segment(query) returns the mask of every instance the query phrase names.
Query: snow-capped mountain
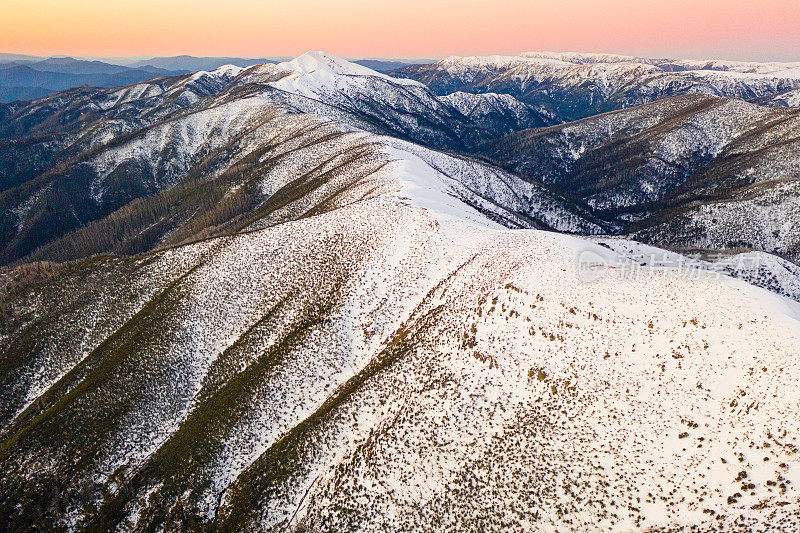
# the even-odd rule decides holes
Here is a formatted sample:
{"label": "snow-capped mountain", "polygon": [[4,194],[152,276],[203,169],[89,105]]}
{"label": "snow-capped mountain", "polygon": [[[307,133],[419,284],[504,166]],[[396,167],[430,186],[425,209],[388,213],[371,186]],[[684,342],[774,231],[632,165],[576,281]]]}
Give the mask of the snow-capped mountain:
{"label": "snow-capped mountain", "polygon": [[294,60],[276,65],[261,65],[247,70],[241,77],[240,84],[254,84],[273,89],[271,97],[275,103],[295,111],[321,114],[353,127],[423,143],[438,148],[463,149],[508,131],[491,131],[471,121],[448,103],[439,99],[426,85],[410,80],[395,78],[323,52],[309,52]]}
{"label": "snow-capped mountain", "polygon": [[776,253],[797,263],[800,261],[800,231],[796,223],[800,214],[800,181],[796,177],[754,184],[735,189],[712,201],[702,202],[697,200],[676,206],[631,225],[629,229],[633,238],[679,249],[753,249]]}
{"label": "snow-capped mountain", "polygon": [[316,51],[307,53],[290,61],[278,64],[276,68],[280,71],[290,70],[291,74],[272,84],[272,85],[285,91],[313,98],[329,97],[339,90],[347,91],[354,85],[353,78],[379,79],[383,81],[408,87],[425,89],[425,86],[412,80],[399,80],[356,63],[351,62],[324,52]]}
{"label": "snow-capped mountain", "polygon": [[[41,177],[8,185],[0,203],[5,208],[1,225],[6,243],[0,256],[6,261],[18,260],[75,259],[89,253],[109,252],[130,253],[179,242],[200,231],[204,232],[232,224],[243,225],[242,217],[265,217],[263,205],[279,189],[297,186],[299,198],[308,199],[307,187],[331,175],[351,173],[360,164],[367,163],[360,172],[376,173],[387,157],[373,155],[391,149],[426,161],[432,175],[445,174],[460,187],[459,197],[469,196],[514,227],[533,227],[592,233],[603,231],[591,215],[543,185],[527,182],[487,165],[437,153],[409,144],[399,146],[399,139],[369,135],[365,132],[407,131],[398,137],[427,140],[434,146],[458,140],[457,131],[487,132],[414,81],[402,86],[382,74],[365,74],[366,68],[318,54],[308,54],[291,63],[216,70],[218,82],[213,93],[192,104],[175,105],[193,84],[209,77],[208,73],[193,74],[176,85],[170,98],[143,96],[144,100],[123,101],[135,88],[122,88],[112,95],[116,102],[92,121],[80,121],[78,129],[42,138],[9,141],[10,153],[18,152],[6,162],[8,179],[19,178],[16,169],[25,162],[18,154],[33,153],[42,165],[29,165],[28,172]],[[139,109],[152,99],[158,118],[142,110],[127,118],[115,109],[132,105]],[[315,151],[331,138],[336,140],[356,138],[332,152]],[[23,122],[30,112],[27,107],[13,115],[11,123]],[[33,102],[33,113],[42,113],[43,102]],[[410,118],[408,123],[393,122],[400,113]],[[112,136],[107,125],[113,121],[119,134]],[[70,156],[68,166],[56,165],[66,159]]]}
{"label": "snow-capped mountain", "polygon": [[[0,269],[0,529],[93,530],[339,531],[789,529],[800,527],[800,395],[793,385],[800,377],[800,303],[778,294],[796,297],[798,272],[790,262],[750,251],[697,260],[641,243],[602,235],[617,228],[572,189],[558,187],[572,167],[540,179],[442,148],[464,147],[473,131],[486,142],[499,125],[494,116],[534,109],[506,97],[438,97],[417,82],[401,82],[326,54],[312,53],[286,63],[200,74],[208,94],[182,99],[193,75],[154,83],[174,88],[172,95],[77,91],[2,111],[6,153],[40,156],[29,180],[9,171],[0,197],[4,210],[5,260],[37,261]],[[660,102],[649,116],[612,115],[542,130],[565,155],[607,148],[609,139],[641,137],[640,150],[669,146],[691,159],[743,145],[742,128],[788,112],[736,101],[688,97]],[[770,149],[780,145],[776,121],[746,134]],[[772,292],[726,274],[767,285]]]}
{"label": "snow-capped mountain", "polygon": [[510,133],[517,131],[549,125],[552,121],[543,122],[547,111],[540,109],[535,111],[512,96],[507,94],[485,93],[477,94],[462,92],[457,92],[440,97],[441,101],[448,103],[475,123],[481,125],[494,132]]}
{"label": "snow-capped mountain", "polygon": [[800,241],[796,228],[798,198],[797,186],[800,182],[800,137],[800,116],[795,110],[773,109],[741,101],[695,94],[666,99],[557,126],[517,132],[482,146],[480,152],[507,170],[537,181],[557,185],[565,194],[588,205],[596,216],[616,228],[615,232],[658,245],[681,249],[727,249],[746,248],[770,252],[798,262]]}
{"label": "snow-capped mountain", "polygon": [[765,105],[776,107],[800,107],[800,89],[793,89],[777,94],[777,95],[765,97],[761,102]]}
{"label": "snow-capped mountain", "polygon": [[521,57],[552,59],[578,64],[617,63],[638,63],[656,65],[666,71],[721,71],[760,74],[772,74],[790,77],[797,77],[796,69],[800,69],[800,62],[756,62],[721,60],[671,59],[648,58],[615,54],[582,53],[570,52],[542,52],[531,51],[521,53]]}
{"label": "snow-capped mountain", "polygon": [[559,122],[575,120],[600,113],[647,103],[660,98],[693,93],[750,100],[763,99],[783,92],[800,88],[800,63],[749,63],[679,60],[655,60],[613,55],[541,53],[528,52],[519,56],[449,57],[432,64],[412,65],[393,71],[392,75],[421,81],[442,96],[457,91],[476,93],[492,92],[509,94],[535,109],[542,109]]}

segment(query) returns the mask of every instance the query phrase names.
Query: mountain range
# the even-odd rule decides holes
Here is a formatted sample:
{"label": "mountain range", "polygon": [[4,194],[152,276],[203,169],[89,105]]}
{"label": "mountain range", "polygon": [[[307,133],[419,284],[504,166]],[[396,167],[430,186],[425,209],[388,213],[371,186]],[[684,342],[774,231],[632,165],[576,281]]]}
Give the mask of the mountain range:
{"label": "mountain range", "polygon": [[[129,84],[159,76],[179,75],[201,70],[206,71],[229,65],[244,67],[267,63],[274,63],[291,58],[198,57],[186,55],[137,59],[121,58],[109,58],[104,61],[63,57],[40,57],[15,54],[0,54],[0,103],[18,100],[32,100],[59,91],[84,85],[106,87]],[[407,65],[410,61],[372,59],[355,60],[355,62],[381,72],[391,71]]]}
{"label": "mountain range", "polygon": [[40,98],[0,105],[0,519],[3,529],[336,531],[413,530],[790,530],[800,526],[800,399],[793,383],[800,378],[800,271],[798,251],[798,109],[772,101],[800,87],[796,65],[652,60],[589,54],[524,54],[518,57],[452,58],[383,73],[320,51],[287,61],[215,68],[110,87],[81,86]]}
{"label": "mountain range", "polygon": [[16,100],[28,100],[41,97],[59,91],[83,85],[102,86],[111,86],[124,85],[152,78],[159,75],[183,74],[187,70],[171,71],[147,65],[136,67],[130,67],[91,60],[81,60],[65,57],[55,57],[43,59],[22,59],[0,62],[0,102],[8,102]]}
{"label": "mountain range", "polygon": [[800,88],[800,63],[744,63],[740,62],[642,59],[625,56],[586,54],[553,54],[528,52],[519,56],[449,57],[431,64],[409,66],[396,70],[393,74],[423,82],[440,96],[459,91],[476,93],[493,92],[509,94],[539,111],[543,119],[552,124],[575,120],[602,113],[645,103],[664,97],[695,93],[744,99],[750,101],[761,99],[765,103],[784,104],[771,98]]}
{"label": "mountain range", "polygon": [[[684,250],[695,248],[748,248],[769,251],[797,262],[800,258],[800,234],[793,222],[800,214],[798,154],[800,150],[800,109],[763,107],[737,100],[692,93],[553,127],[516,132],[480,147],[483,154],[504,168],[522,176],[559,186],[569,197],[589,205],[595,214],[619,231],[638,240]],[[751,222],[758,211],[762,216],[757,226]]]}

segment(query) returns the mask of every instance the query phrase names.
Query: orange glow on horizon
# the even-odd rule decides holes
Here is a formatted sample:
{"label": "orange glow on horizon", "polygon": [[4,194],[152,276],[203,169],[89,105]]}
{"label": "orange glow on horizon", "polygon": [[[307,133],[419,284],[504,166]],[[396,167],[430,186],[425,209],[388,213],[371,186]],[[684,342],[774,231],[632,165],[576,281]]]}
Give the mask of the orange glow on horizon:
{"label": "orange glow on horizon", "polygon": [[788,60],[800,61],[800,10],[797,0],[709,0],[703,3],[685,0],[528,1],[520,0],[463,0],[386,2],[301,0],[156,1],[50,0],[0,0],[0,51],[35,55],[118,56],[166,55],[257,56],[295,55],[316,48],[347,57],[402,57],[411,58],[500,53],[513,54],[526,50],[613,52],[664,57],[721,57],[733,59]]}

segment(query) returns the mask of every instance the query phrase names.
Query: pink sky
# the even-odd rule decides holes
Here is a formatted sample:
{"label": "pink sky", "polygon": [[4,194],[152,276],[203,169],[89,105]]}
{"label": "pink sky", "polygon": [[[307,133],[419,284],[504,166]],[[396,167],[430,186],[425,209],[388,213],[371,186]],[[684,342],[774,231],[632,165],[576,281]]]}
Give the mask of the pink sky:
{"label": "pink sky", "polygon": [[435,57],[452,54],[511,54],[526,50],[611,52],[666,57],[695,57],[800,61],[800,0],[712,0],[702,1],[566,0],[532,1],[512,0],[376,1],[268,0],[181,0],[169,2],[153,0],[0,0],[0,51],[43,55],[58,54],[93,56],[154,55],[179,54],[257,56],[295,55],[315,48],[350,57]]}

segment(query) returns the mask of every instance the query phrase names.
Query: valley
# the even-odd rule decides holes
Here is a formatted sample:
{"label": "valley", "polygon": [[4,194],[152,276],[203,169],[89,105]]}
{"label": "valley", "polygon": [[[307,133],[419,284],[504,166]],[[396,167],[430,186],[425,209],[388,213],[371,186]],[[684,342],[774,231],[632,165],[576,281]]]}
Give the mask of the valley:
{"label": "valley", "polygon": [[0,105],[0,513],[3,529],[295,531],[567,530],[660,531],[792,530],[800,525],[800,404],[794,383],[800,378],[800,305],[798,108],[770,102],[800,87],[797,64],[704,63],[579,54],[447,59],[383,73],[323,52],[310,52],[289,61],[219,68],[112,87],[79,87],[34,100]]}

